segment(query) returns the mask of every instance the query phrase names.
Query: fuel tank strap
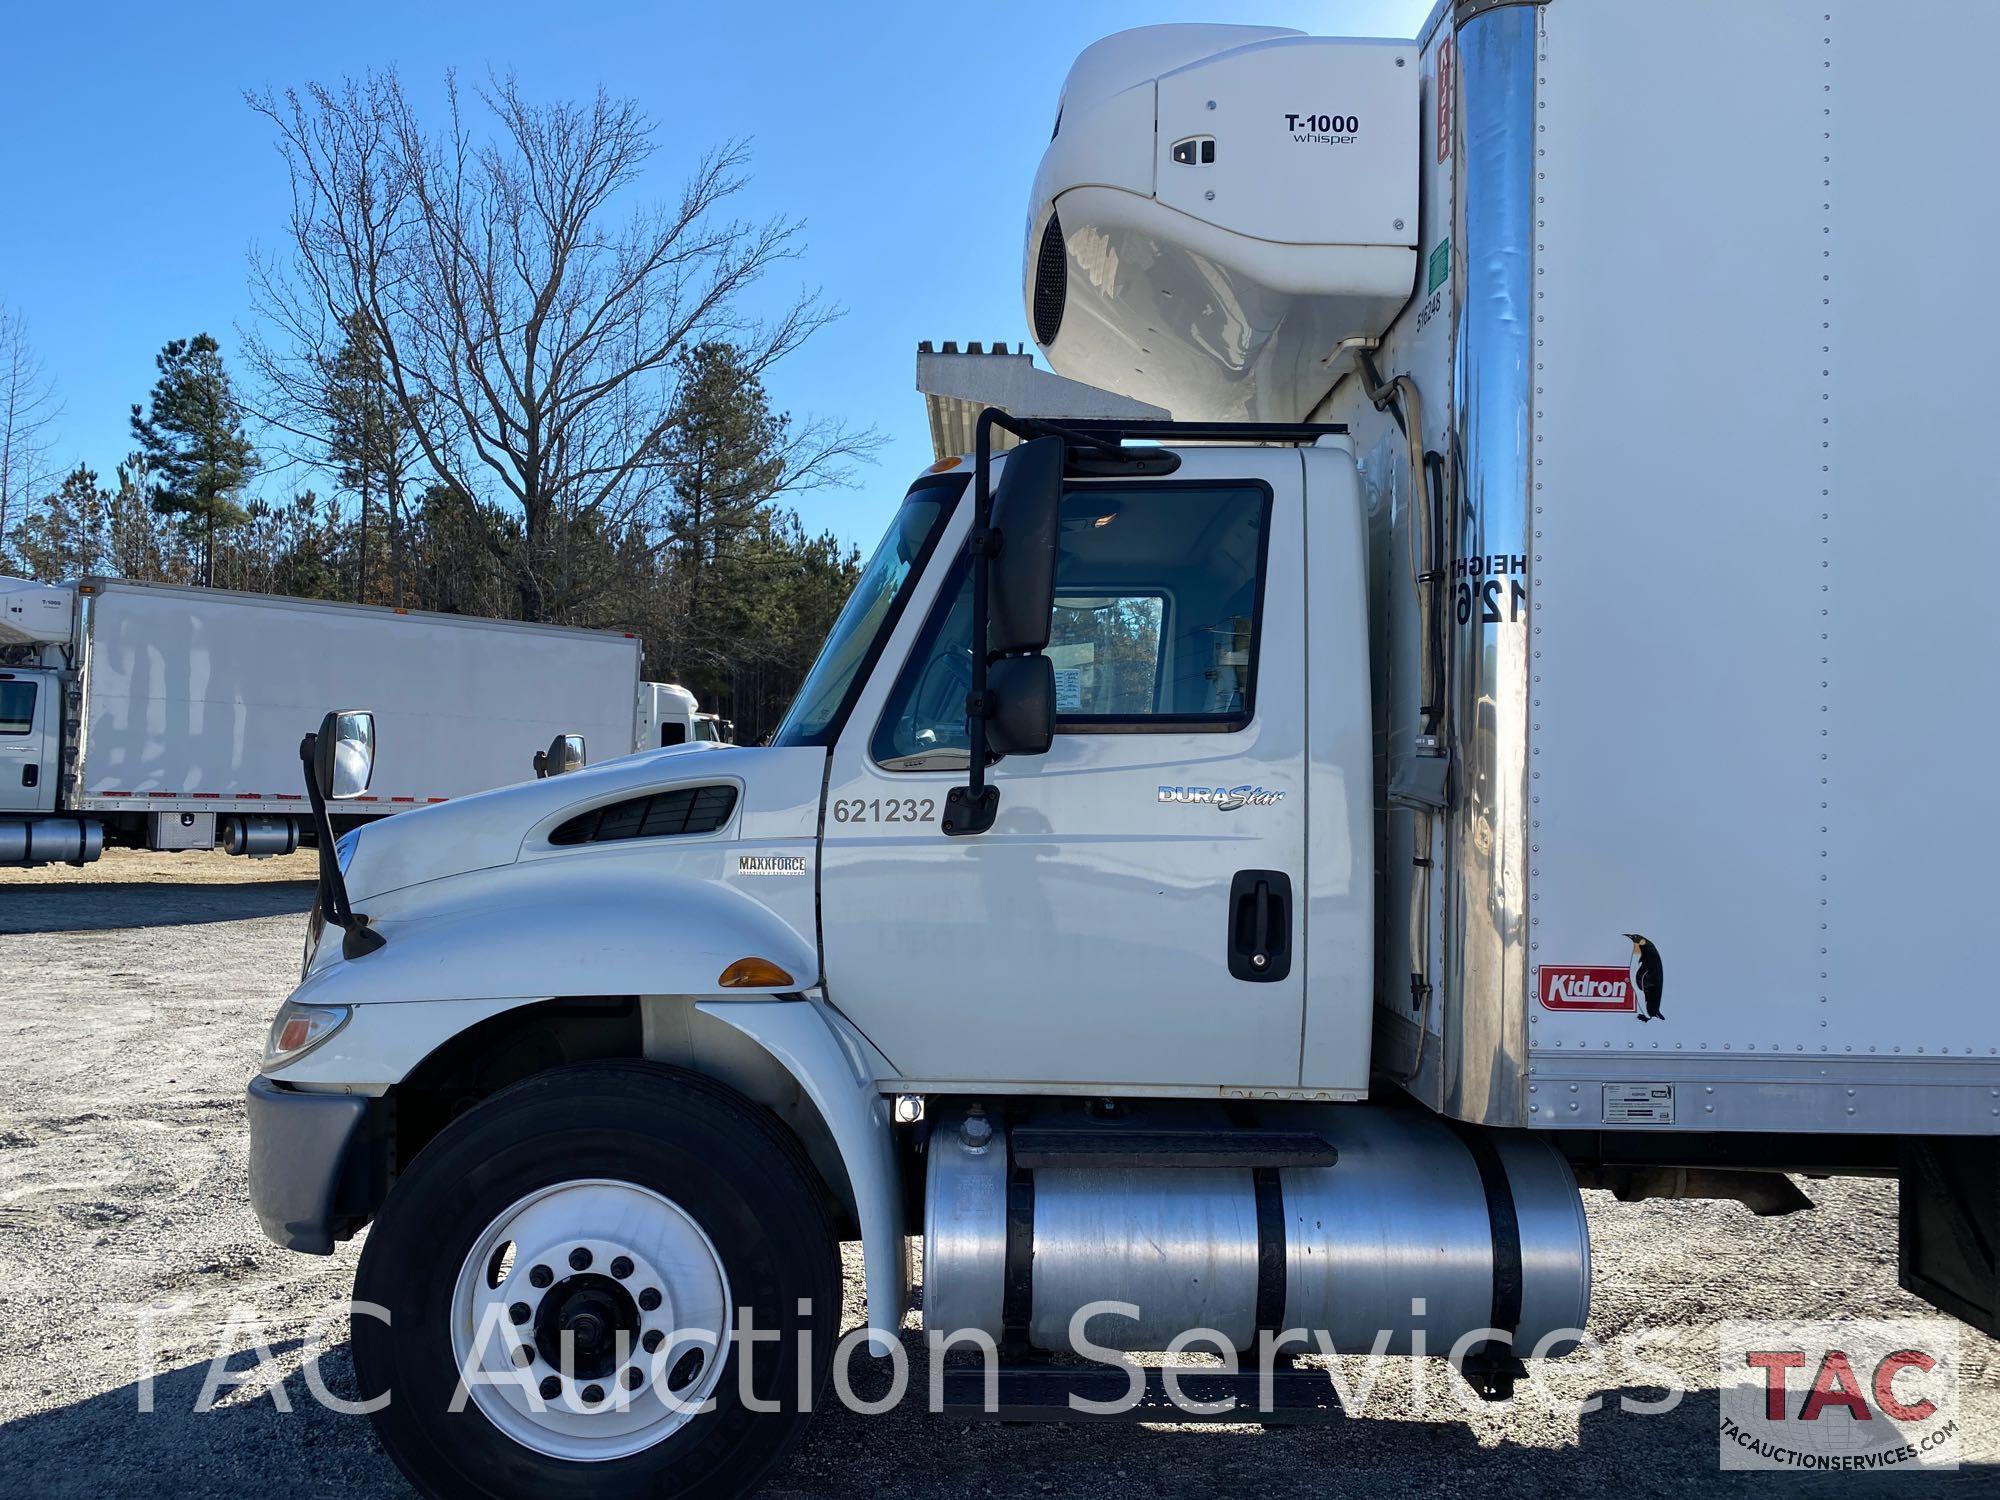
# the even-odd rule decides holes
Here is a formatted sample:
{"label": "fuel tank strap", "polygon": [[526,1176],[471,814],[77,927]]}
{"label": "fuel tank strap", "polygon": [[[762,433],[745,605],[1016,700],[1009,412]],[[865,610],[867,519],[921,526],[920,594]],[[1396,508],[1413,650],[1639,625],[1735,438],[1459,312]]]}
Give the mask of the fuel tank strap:
{"label": "fuel tank strap", "polygon": [[[1508,1334],[1510,1342],[1520,1327],[1523,1296],[1523,1271],[1521,1233],[1516,1205],[1505,1167],[1490,1137],[1480,1127],[1457,1121],[1449,1121],[1472,1158],[1480,1177],[1492,1230],[1493,1278],[1491,1326]],[[1491,1342],[1476,1355],[1507,1357],[1519,1352]]]}
{"label": "fuel tank strap", "polygon": [[1287,1233],[1281,1173],[1274,1167],[1260,1167],[1253,1171],[1258,1249],[1255,1313],[1255,1331],[1277,1334],[1283,1331],[1286,1299],[1286,1247]]}
{"label": "fuel tank strap", "polygon": [[1028,1346],[1033,1306],[1033,1278],[1032,1269],[1035,1229],[1035,1192],[1033,1172],[1015,1164],[1008,1173],[1002,1294],[1002,1345],[1011,1348]]}

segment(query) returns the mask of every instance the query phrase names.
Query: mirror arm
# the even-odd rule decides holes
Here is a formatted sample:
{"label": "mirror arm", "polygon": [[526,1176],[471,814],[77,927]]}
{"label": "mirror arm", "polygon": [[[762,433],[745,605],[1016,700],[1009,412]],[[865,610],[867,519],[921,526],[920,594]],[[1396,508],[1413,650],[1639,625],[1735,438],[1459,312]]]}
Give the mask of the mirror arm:
{"label": "mirror arm", "polygon": [[988,723],[992,710],[988,686],[989,650],[989,594],[991,561],[1004,541],[991,528],[991,476],[992,428],[997,423],[1017,432],[1015,424],[996,408],[987,407],[977,419],[975,441],[974,511],[969,546],[972,561],[971,678],[966,702],[968,739],[968,783],[950,788],[939,827],[946,836],[970,836],[990,831],[996,817],[1000,792],[987,781]]}
{"label": "mirror arm", "polygon": [[328,808],[314,771],[317,734],[309,733],[302,739],[299,752],[315,828],[318,859],[318,882],[323,920],[343,928],[343,956],[350,960],[383,947],[386,940],[368,925],[367,916],[354,913],[339,865]]}

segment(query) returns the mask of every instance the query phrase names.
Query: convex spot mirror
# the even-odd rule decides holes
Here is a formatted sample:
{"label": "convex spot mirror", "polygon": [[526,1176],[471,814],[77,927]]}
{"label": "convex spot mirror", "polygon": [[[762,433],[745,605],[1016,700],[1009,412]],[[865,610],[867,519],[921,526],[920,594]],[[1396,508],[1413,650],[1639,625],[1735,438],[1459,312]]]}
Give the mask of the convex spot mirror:
{"label": "convex spot mirror", "polygon": [[546,751],[537,751],[533,759],[533,768],[539,779],[581,770],[585,764],[585,737],[574,734],[559,734],[551,742]]}
{"label": "convex spot mirror", "polygon": [[1042,755],[1051,749],[1055,720],[1055,682],[1053,665],[1047,656],[1037,654],[1002,658],[989,666],[988,689],[993,708],[988,724],[989,750],[1000,755]]}
{"label": "convex spot mirror", "polygon": [[322,797],[331,801],[355,799],[366,793],[372,781],[374,753],[374,725],[372,713],[352,710],[330,712],[323,718],[314,743],[313,774]]}
{"label": "convex spot mirror", "polygon": [[999,549],[989,564],[989,650],[997,655],[1043,651],[1050,640],[1056,565],[1056,544],[1064,468],[1064,441],[1051,435],[1024,443],[1007,453],[991,501],[990,525],[999,537]]}

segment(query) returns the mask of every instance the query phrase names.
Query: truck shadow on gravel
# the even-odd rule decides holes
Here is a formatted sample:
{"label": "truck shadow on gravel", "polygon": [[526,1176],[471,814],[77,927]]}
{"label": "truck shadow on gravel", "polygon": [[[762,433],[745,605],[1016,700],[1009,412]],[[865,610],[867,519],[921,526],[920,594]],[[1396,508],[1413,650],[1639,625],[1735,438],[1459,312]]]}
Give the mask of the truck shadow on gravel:
{"label": "truck shadow on gravel", "polygon": [[[1452,1407],[1436,1420],[1381,1415],[1300,1427],[1220,1427],[1195,1431],[1123,1424],[1009,1425],[932,1416],[922,1409],[927,1375],[921,1350],[912,1348],[910,1397],[893,1412],[868,1417],[842,1409],[831,1388],[799,1447],[768,1477],[765,1496],[1018,1496],[1207,1493],[1368,1497],[1560,1492],[1578,1495],[1764,1496],[1805,1479],[1813,1495],[1951,1495],[1993,1494],[1994,1467],[1970,1464],[1958,1471],[1893,1476],[1726,1474],[1718,1471],[1718,1400],[1714,1391],[1691,1392],[1672,1412],[1621,1412],[1620,1398],[1657,1402],[1659,1390],[1636,1387],[1603,1392],[1603,1410],[1585,1415],[1574,1446],[1529,1445],[1506,1438],[1485,1447]],[[137,1383],[0,1428],[0,1470],[15,1475],[11,1490],[40,1497],[157,1496],[179,1500],[264,1494],[304,1497],[404,1497],[413,1494],[362,1418],[322,1407],[300,1368],[279,1384],[291,1411],[280,1410],[268,1392],[225,1393],[211,1412],[194,1411],[210,1367],[199,1361],[155,1376],[152,1412],[141,1412]],[[346,1401],[356,1396],[348,1347],[329,1347],[319,1365],[325,1388]],[[855,1361],[855,1395],[873,1401],[889,1389],[883,1367]],[[277,1359],[289,1363],[300,1347],[296,1339],[272,1345]],[[228,1361],[235,1372],[254,1364],[247,1351]]]}
{"label": "truck shadow on gravel", "polygon": [[[1995,1493],[1996,1467],[1967,1462],[1960,1470],[1884,1475],[1725,1473],[1719,1467],[1719,1395],[1713,1390],[1689,1392],[1672,1411],[1624,1412],[1620,1400],[1657,1405],[1660,1388],[1629,1387],[1601,1392],[1602,1408],[1581,1417],[1575,1444],[1524,1443],[1507,1436],[1484,1445],[1444,1386],[1451,1377],[1440,1363],[1430,1378],[1435,1419],[1397,1414],[1385,1403],[1364,1417],[1293,1426],[1160,1427],[1113,1422],[1015,1425],[932,1416],[921,1408],[928,1377],[922,1352],[909,1343],[912,1395],[901,1408],[876,1418],[832,1405],[821,1408],[800,1445],[769,1478],[766,1496],[1224,1494],[1358,1498],[1561,1493],[1583,1496],[1771,1496],[1774,1487],[1810,1486],[1813,1496],[1875,1496],[1891,1485],[1897,1494],[1989,1496]],[[856,1362],[854,1388],[864,1401],[887,1393],[888,1380]]]}
{"label": "truck shadow on gravel", "polygon": [[0,935],[102,931],[202,924],[304,914],[311,906],[316,885],[310,881],[251,881],[235,884],[201,883],[87,883],[9,884],[0,888]]}

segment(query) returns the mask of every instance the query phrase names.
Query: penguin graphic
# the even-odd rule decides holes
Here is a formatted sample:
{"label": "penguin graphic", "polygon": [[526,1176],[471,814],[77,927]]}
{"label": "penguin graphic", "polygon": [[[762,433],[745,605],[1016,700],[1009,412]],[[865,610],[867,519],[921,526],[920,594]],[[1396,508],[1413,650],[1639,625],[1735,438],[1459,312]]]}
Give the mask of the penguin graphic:
{"label": "penguin graphic", "polygon": [[1663,962],[1657,947],[1641,934],[1628,933],[1624,934],[1633,945],[1633,956],[1630,967],[1630,977],[1636,996],[1643,999],[1643,1008],[1634,1007],[1636,1018],[1642,1023],[1663,1018],[1661,1007],[1664,982]]}

